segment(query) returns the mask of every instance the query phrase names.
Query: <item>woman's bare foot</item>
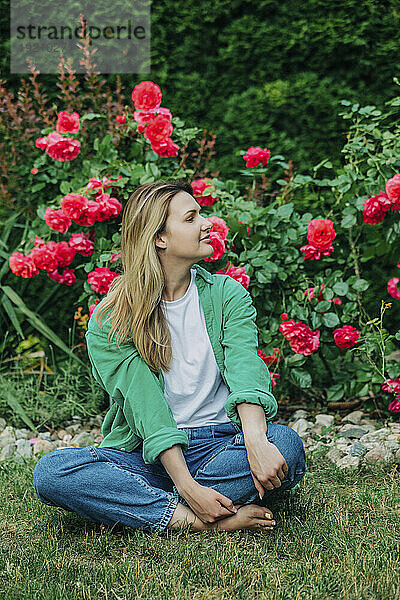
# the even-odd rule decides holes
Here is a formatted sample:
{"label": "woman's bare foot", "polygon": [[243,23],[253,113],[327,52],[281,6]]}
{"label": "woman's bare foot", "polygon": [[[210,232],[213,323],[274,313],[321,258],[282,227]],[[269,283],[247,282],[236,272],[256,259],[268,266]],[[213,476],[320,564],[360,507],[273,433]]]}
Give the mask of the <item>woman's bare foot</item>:
{"label": "woman's bare foot", "polygon": [[273,515],[271,510],[265,507],[262,507],[256,504],[249,504],[239,507],[236,505],[238,512],[231,516],[221,520],[213,524],[213,528],[220,530],[232,531],[241,529],[246,530],[256,530],[269,531],[273,529],[276,523],[273,519]]}

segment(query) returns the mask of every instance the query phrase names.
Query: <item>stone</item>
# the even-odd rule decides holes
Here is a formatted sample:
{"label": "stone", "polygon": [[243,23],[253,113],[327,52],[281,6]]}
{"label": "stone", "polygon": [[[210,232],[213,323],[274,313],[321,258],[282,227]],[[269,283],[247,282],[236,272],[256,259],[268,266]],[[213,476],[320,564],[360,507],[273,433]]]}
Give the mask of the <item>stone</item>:
{"label": "stone", "polygon": [[357,410],[353,411],[343,418],[342,421],[343,423],[347,422],[352,424],[359,425],[361,420],[362,419],[364,415],[363,411]]}
{"label": "stone", "polygon": [[317,424],[314,424],[311,429],[310,432],[310,433],[321,436],[320,435],[322,434],[322,429],[321,425]]}
{"label": "stone", "polygon": [[347,438],[360,438],[367,434],[367,432],[363,429],[356,427],[354,427],[341,432],[341,436]]}
{"label": "stone", "polygon": [[4,460],[10,457],[14,454],[15,448],[16,448],[15,443],[10,443],[4,446],[3,445],[0,456],[0,461]]}
{"label": "stone", "polygon": [[35,443],[33,447],[33,454],[36,455],[42,452],[47,453],[57,448],[56,447],[52,442],[45,439],[41,439]]}
{"label": "stone", "polygon": [[10,426],[6,426],[3,431],[0,435],[0,448],[2,448],[10,444],[10,443],[14,443],[16,438],[15,437],[14,429]]}
{"label": "stone", "polygon": [[337,464],[340,459],[344,456],[344,452],[340,449],[334,446],[329,450],[325,456],[325,457],[335,464]]}
{"label": "stone", "polygon": [[101,427],[104,419],[105,418],[101,415],[96,415],[93,422],[94,426]]}
{"label": "stone", "polygon": [[351,423],[347,423],[339,427],[338,432],[340,432],[340,433],[354,428],[354,425],[350,424]]}
{"label": "stone", "polygon": [[299,409],[294,412],[290,419],[292,421],[296,421],[300,419],[306,419],[308,415],[308,412],[302,409]]}
{"label": "stone", "polygon": [[39,433],[37,437],[38,437],[42,440],[52,441],[50,433],[46,432],[43,432]]}
{"label": "stone", "polygon": [[395,440],[400,441],[400,434],[395,434],[391,433],[393,434],[389,434],[386,439],[389,440]]}
{"label": "stone", "polygon": [[66,427],[65,426],[65,430],[68,432],[66,433],[73,435],[78,433],[81,429],[81,425],[79,424],[73,424]]}
{"label": "stone", "polygon": [[63,442],[69,443],[72,439],[72,435],[70,434],[65,434],[63,438]]}
{"label": "stone", "polygon": [[14,459],[21,463],[23,463],[22,459],[26,458],[30,458],[32,454],[32,446],[30,442],[28,440],[21,438],[16,441],[16,447]]}
{"label": "stone", "polygon": [[367,442],[378,442],[385,438],[391,433],[390,429],[386,428],[382,428],[372,432],[368,433],[361,437],[360,440],[362,443]]}
{"label": "stone", "polygon": [[360,441],[355,441],[348,451],[348,453],[352,456],[356,456],[363,457],[368,451],[367,447],[359,442]]}
{"label": "stone", "polygon": [[309,422],[302,418],[295,422],[291,428],[298,433],[299,436],[302,437],[306,434],[313,424]]}
{"label": "stone", "polygon": [[342,458],[338,461],[337,466],[342,469],[347,468],[354,468],[358,466],[359,466],[360,461],[360,457],[358,456],[347,455]]}
{"label": "stone", "polygon": [[65,429],[60,429],[57,433],[59,441],[60,440],[64,439],[65,436],[68,435],[66,430]]}
{"label": "stone", "polygon": [[4,430],[6,426],[6,422],[4,418],[1,417],[0,420],[0,433]]}
{"label": "stone", "polygon": [[400,448],[394,453],[394,457],[395,461],[399,462],[400,464]]}
{"label": "stone", "polygon": [[89,446],[94,442],[94,438],[89,432],[83,431],[83,432],[77,435],[73,438],[72,442],[80,447],[85,447]]}
{"label": "stone", "polygon": [[315,423],[321,426],[331,427],[334,423],[335,418],[331,415],[323,414],[317,414],[315,418]]}
{"label": "stone", "polygon": [[27,440],[27,439],[32,436],[30,435],[31,433],[28,429],[24,428],[20,429],[16,429],[15,432],[15,437],[18,441],[18,439],[23,439]]}
{"label": "stone", "polygon": [[392,458],[392,453],[387,449],[383,446],[377,445],[367,452],[364,457],[365,462],[378,462],[380,463],[385,462],[389,462]]}

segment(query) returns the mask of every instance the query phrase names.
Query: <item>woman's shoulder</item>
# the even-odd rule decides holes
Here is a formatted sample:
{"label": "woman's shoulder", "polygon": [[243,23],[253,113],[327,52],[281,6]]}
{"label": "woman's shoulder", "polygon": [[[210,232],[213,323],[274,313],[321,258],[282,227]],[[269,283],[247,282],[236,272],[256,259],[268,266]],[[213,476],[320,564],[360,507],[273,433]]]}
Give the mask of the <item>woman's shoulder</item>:
{"label": "woman's shoulder", "polygon": [[[87,326],[87,332],[88,332],[100,335],[107,335],[109,332],[111,327],[110,318],[111,312],[111,308],[109,308],[103,312],[105,301],[104,297],[95,307],[89,320]],[[99,313],[100,325],[97,320],[97,316]],[[99,311],[102,313],[101,315]]]}

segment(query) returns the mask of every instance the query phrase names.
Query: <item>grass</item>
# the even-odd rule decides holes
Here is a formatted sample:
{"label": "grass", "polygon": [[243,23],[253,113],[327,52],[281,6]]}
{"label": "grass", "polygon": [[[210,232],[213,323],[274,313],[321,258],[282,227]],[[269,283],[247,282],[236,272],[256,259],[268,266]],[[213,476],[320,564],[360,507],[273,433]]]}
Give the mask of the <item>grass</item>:
{"label": "grass", "polygon": [[64,510],[41,504],[35,494],[32,475],[36,460],[31,458],[20,464],[9,459],[0,463],[1,518],[0,523],[0,597],[4,600],[81,600],[183,599],[198,600],[251,599],[282,600],[334,599],[349,600],[396,600],[400,598],[399,553],[400,527],[399,473],[396,465],[363,467],[357,472],[340,471],[323,458],[324,450],[308,459],[308,470],[299,491],[292,495],[285,493],[269,505],[276,517],[276,531],[267,533],[250,531],[190,533],[186,530],[150,534],[118,526],[103,527]]}

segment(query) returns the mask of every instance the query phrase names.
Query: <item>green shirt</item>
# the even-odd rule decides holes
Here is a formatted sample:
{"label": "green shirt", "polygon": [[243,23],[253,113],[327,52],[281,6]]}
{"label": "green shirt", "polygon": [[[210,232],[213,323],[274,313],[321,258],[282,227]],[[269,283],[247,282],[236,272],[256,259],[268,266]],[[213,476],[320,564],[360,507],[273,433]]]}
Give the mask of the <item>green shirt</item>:
{"label": "green shirt", "polygon": [[[103,440],[99,446],[131,451],[143,442],[143,459],[146,464],[155,464],[160,453],[176,444],[181,444],[184,452],[190,447],[186,432],[178,427],[164,395],[164,380],[162,371],[155,373],[140,356],[133,342],[122,344],[118,347],[115,342],[109,343],[107,337],[111,325],[105,314],[101,330],[96,323],[96,312],[101,302],[95,308],[89,321],[86,336],[87,348],[94,378],[110,395],[111,405],[102,425]],[[192,268],[197,268],[195,281],[204,313],[208,336],[223,380],[230,392],[224,406],[228,418],[242,428],[236,405],[242,402],[254,403],[263,406],[267,423],[277,414],[277,403],[271,391],[271,378],[267,366],[257,353],[258,345],[258,332],[255,320],[257,314],[250,294],[238,281],[225,274],[212,274],[196,263]]]}

